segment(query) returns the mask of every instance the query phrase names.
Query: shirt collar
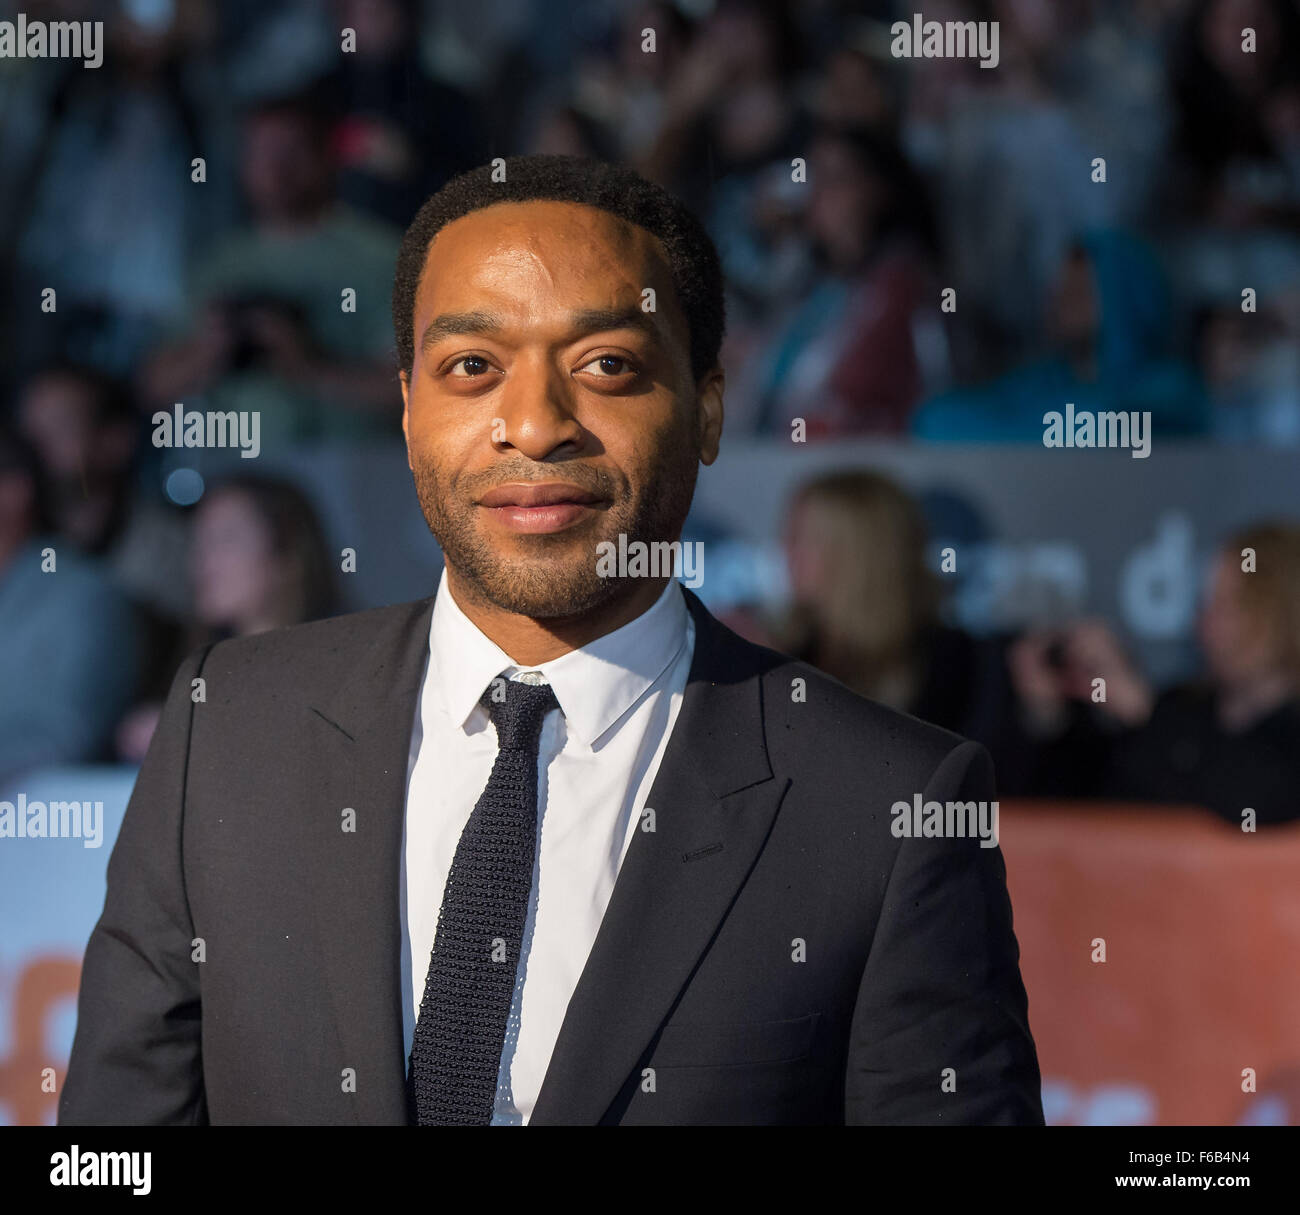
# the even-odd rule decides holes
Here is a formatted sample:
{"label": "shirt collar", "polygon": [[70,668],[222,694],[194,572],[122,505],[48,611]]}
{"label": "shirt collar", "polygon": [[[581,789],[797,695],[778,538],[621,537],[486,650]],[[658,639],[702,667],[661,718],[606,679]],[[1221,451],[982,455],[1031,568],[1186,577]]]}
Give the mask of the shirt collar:
{"label": "shirt collar", "polygon": [[465,615],[448,588],[445,567],[436,594],[430,627],[430,679],[434,679],[441,707],[458,727],[465,728],[489,682],[500,675],[509,678],[525,669],[540,671],[553,688],[566,722],[567,734],[591,748],[616,724],[669,667],[687,640],[688,614],[683,594],[675,580],[670,578],[656,602],[637,618],[581,648],[531,668],[520,667]]}

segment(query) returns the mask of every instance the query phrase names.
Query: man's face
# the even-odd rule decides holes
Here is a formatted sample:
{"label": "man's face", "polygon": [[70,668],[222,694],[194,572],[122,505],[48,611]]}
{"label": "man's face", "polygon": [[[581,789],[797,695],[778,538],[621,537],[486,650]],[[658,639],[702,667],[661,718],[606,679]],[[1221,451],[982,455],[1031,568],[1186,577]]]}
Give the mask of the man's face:
{"label": "man's face", "polygon": [[[690,503],[699,463],[715,459],[722,420],[722,373],[715,370],[696,384],[691,371],[689,335],[660,243],[650,233],[597,209],[560,202],[498,203],[445,226],[431,244],[414,307],[415,358],[409,381],[403,377],[408,458],[425,518],[443,550],[457,592],[515,614],[550,619],[580,615],[630,588],[597,574],[598,543],[677,540]],[[654,290],[655,311],[642,309],[645,289]]]}

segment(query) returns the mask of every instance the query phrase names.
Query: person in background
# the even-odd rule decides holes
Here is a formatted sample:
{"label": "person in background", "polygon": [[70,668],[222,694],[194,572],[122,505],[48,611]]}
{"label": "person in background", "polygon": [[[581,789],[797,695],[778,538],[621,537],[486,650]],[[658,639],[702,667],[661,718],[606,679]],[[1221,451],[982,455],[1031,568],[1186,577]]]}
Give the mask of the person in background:
{"label": "person in background", "polygon": [[926,564],[927,534],[921,509],[903,489],[882,474],[864,468],[827,473],[800,486],[789,509],[783,538],[790,584],[790,605],[765,642],[824,671],[864,696],[983,742],[992,735],[984,706],[997,666],[995,657],[965,632],[945,625],[940,618],[940,585]]}
{"label": "person in background", "polygon": [[[143,371],[139,388],[149,411],[171,410],[177,401],[196,409],[257,411],[263,450],[293,440],[396,432],[396,382],[386,318],[398,233],[387,225],[337,202],[328,114],[308,96],[265,101],[249,113],[244,128],[241,175],[253,222],[220,241],[195,269],[187,330],[156,352]],[[355,292],[352,308],[343,292]]]}
{"label": "person in background", "polygon": [[[803,116],[792,100],[803,59],[803,44],[792,12],[781,0],[720,0],[692,33],[675,64],[676,71],[665,80],[661,119],[655,139],[637,166],[653,180],[673,183],[693,204],[708,211],[712,230],[729,216],[755,174],[772,161],[794,153],[799,141],[792,138]],[[729,233],[719,230],[716,237],[730,237]]]}
{"label": "person in background", "polygon": [[205,497],[196,515],[192,555],[195,619],[211,635],[195,644],[236,636],[245,636],[331,615],[334,597],[328,551],[315,511],[303,493],[287,481],[244,474],[225,481]]}
{"label": "person in background", "polygon": [[139,422],[121,383],[91,368],[60,360],[40,368],[25,381],[18,395],[16,417],[23,436],[40,455],[46,475],[54,530],[90,555],[103,555],[121,535],[132,505],[130,470],[138,438]]}
{"label": "person in background", "polygon": [[894,62],[888,51],[888,36],[866,19],[857,24],[849,24],[842,41],[830,50],[819,67],[812,89],[811,107],[817,120],[828,127],[871,130],[896,139],[899,133],[900,82],[890,69]]}
{"label": "person in background", "polygon": [[[1184,15],[1170,54],[1172,98],[1175,112],[1176,172],[1170,176],[1167,204],[1192,218],[1231,228],[1262,225],[1300,232],[1300,176],[1295,159],[1300,142],[1300,12],[1290,0],[1195,0]],[[1250,53],[1243,52],[1244,30],[1253,30],[1256,42]]]}
{"label": "person in background", "polygon": [[188,547],[185,515],[161,495],[141,466],[142,425],[124,383],[91,367],[71,361],[56,361],[42,366],[18,388],[16,419],[21,433],[39,455],[47,483],[52,536],[99,560],[101,570],[131,602],[139,629],[138,687],[149,687],[171,673],[155,664],[171,660],[188,603],[178,576]]}
{"label": "person in background", "polygon": [[36,453],[19,435],[0,422],[0,789],[9,788],[22,773],[49,765],[92,762],[103,758],[114,724],[134,694],[139,650],[136,618],[129,603],[93,560],[53,536],[43,471]]}
{"label": "person in background", "polygon": [[800,486],[790,505],[783,535],[791,601],[775,622],[755,613],[739,612],[732,624],[752,640],[809,662],[864,696],[983,743],[993,759],[1000,795],[1025,796],[1037,792],[1043,756],[1038,749],[1032,713],[1018,698],[1011,671],[1012,638],[1002,635],[976,637],[943,621],[941,583],[927,563],[928,535],[920,504],[891,479],[871,469],[849,469],[825,473]]}
{"label": "person in background", "polygon": [[766,316],[803,288],[801,251],[788,240],[792,194],[798,199],[807,187],[791,181],[792,159],[807,156],[807,122],[798,94],[805,48],[790,6],[778,0],[721,0],[696,27],[665,80],[659,126],[653,142],[632,162],[651,179],[674,188],[701,213],[720,254],[727,285],[727,313],[732,325]]}
{"label": "person in background", "polygon": [[[291,483],[248,473],[223,481],[203,498],[195,513],[191,548],[192,623],[177,653],[188,653],[202,644],[233,637],[250,635],[331,615],[335,606],[329,555],[316,514],[308,499]],[[166,677],[122,720],[117,733],[118,754],[126,761],[141,762],[150,742],[174,664],[166,669]]]}
{"label": "person in background", "polygon": [[1242,313],[1239,299],[1220,300],[1202,310],[1197,319],[1197,357],[1209,401],[1212,434],[1215,439],[1230,442],[1251,442],[1282,446],[1300,445],[1300,309],[1288,305],[1283,298],[1261,297],[1258,314]]}
{"label": "person in background", "polygon": [[339,172],[338,187],[340,199],[362,212],[395,224],[404,222],[429,193],[449,177],[470,167],[483,141],[476,111],[466,94],[429,78],[420,60],[419,0],[334,0],[338,28],[355,30],[355,52],[340,55],[333,70],[317,82],[314,91],[332,118],[331,141]]}
{"label": "person in background", "polygon": [[[1139,801],[1205,805],[1226,820],[1240,825],[1244,808],[1253,808],[1261,825],[1300,819],[1300,526],[1290,523],[1261,523],[1244,529],[1225,543],[1215,559],[1198,622],[1198,637],[1205,661],[1205,679],[1157,694],[1131,662],[1108,626],[1087,621],[1059,634],[1030,635],[1017,643],[1012,661],[1019,698],[1037,715],[1040,745],[1060,762],[1040,764],[1040,771],[1057,770],[1057,792]],[[1094,679],[1105,679],[1105,702],[1093,703]]]}
{"label": "person in background", "polygon": [[[760,345],[764,352],[740,378],[736,391],[742,402],[752,398],[757,432],[788,434],[794,418],[804,418],[809,438],[854,433],[901,434],[933,368],[924,368],[916,340],[935,252],[934,229],[925,190],[894,141],[870,131],[825,129],[810,146],[807,225],[820,273],[794,306],[780,315]],[[937,290],[929,296],[934,321],[938,319]]]}
{"label": "person in background", "polygon": [[[209,87],[200,68],[211,45],[217,6],[206,0],[173,0],[169,3],[29,5],[31,16],[100,16],[103,62],[93,71],[24,71],[19,62],[5,62],[4,96],[0,100],[0,233],[0,263],[11,240],[16,263],[11,281],[5,265],[0,274],[13,303],[0,320],[8,342],[3,376],[15,375],[8,387],[39,363],[74,352],[121,376],[146,355],[184,300],[184,269],[191,252],[227,219],[226,194],[218,180],[220,110],[226,99]],[[48,285],[58,285],[56,312],[17,305]],[[22,137],[23,96],[47,89],[28,137]],[[196,156],[213,160],[213,185],[197,186],[190,181],[190,164]]]}
{"label": "person in background", "polygon": [[[594,147],[608,147],[610,158],[637,164],[655,145],[665,119],[666,95],[678,73],[692,28],[681,8],[666,0],[640,0],[620,7],[611,37],[590,47],[577,66],[570,88],[560,95],[569,97],[571,110],[587,125],[583,141]],[[536,151],[548,150],[537,132],[531,142]],[[649,49],[646,30],[654,30],[653,51]],[[590,138],[590,127],[598,127],[600,135]],[[544,116],[556,106],[542,106]]]}
{"label": "person in background", "polygon": [[1077,411],[1150,411],[1152,431],[1157,438],[1202,434],[1207,427],[1207,398],[1190,364],[1170,355],[1172,315],[1167,283],[1161,267],[1144,241],[1120,230],[1096,230],[1078,240],[1064,259],[1050,303],[1051,353],[980,387],[953,389],[928,400],[912,416],[912,432],[930,440],[1042,442],[1045,412],[1073,403]]}

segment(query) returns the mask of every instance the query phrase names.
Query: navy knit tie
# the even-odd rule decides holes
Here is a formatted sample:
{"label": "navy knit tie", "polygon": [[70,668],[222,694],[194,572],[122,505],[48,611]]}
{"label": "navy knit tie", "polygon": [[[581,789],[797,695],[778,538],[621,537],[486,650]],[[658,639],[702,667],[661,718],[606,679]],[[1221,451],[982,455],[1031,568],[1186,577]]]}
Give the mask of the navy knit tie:
{"label": "navy knit tie", "polygon": [[462,832],[447,879],[411,1051],[408,1084],[410,1115],[418,1125],[489,1125],[493,1116],[501,1055],[512,1001],[531,889],[536,837],[539,737],[546,712],[559,706],[551,686],[496,678],[480,700],[496,727],[499,750],[490,777]]}

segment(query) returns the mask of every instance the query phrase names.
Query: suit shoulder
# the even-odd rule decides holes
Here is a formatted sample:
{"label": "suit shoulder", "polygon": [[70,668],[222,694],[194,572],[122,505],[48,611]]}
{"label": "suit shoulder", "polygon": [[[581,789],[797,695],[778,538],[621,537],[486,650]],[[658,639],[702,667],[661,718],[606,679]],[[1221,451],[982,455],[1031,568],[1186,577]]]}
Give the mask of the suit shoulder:
{"label": "suit shoulder", "polygon": [[806,663],[771,651],[766,652],[777,660],[765,669],[763,680],[764,713],[769,745],[775,751],[808,762],[836,761],[854,767],[883,755],[925,769],[932,769],[967,740],[953,732],[863,696],[831,676]]}
{"label": "suit shoulder", "polygon": [[288,677],[294,684],[330,683],[351,668],[370,647],[412,626],[429,605],[428,599],[354,612],[218,642],[209,649],[202,661],[202,674],[235,677],[253,685],[269,679],[277,683]]}
{"label": "suit shoulder", "polygon": [[809,664],[744,638],[697,605],[698,618],[707,623],[706,644],[712,644],[708,664],[711,677],[731,680],[748,675],[758,678],[762,689],[763,716],[768,745],[781,753],[791,750],[806,764],[829,754],[863,757],[864,748],[888,748],[895,753],[904,752],[933,767],[967,740],[957,734],[864,697],[831,676]]}

